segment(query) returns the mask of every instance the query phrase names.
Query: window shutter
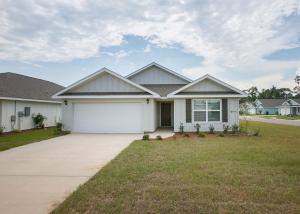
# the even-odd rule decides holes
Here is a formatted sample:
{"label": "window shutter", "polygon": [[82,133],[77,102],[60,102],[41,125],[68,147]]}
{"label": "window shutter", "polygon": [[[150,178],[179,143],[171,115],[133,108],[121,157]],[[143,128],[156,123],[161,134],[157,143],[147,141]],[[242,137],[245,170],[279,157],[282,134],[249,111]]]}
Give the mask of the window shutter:
{"label": "window shutter", "polygon": [[226,99],[222,99],[222,122],[228,122],[228,100]]}
{"label": "window shutter", "polygon": [[192,99],[186,99],[186,123],[191,123],[192,112],[190,111],[192,111],[191,100]]}

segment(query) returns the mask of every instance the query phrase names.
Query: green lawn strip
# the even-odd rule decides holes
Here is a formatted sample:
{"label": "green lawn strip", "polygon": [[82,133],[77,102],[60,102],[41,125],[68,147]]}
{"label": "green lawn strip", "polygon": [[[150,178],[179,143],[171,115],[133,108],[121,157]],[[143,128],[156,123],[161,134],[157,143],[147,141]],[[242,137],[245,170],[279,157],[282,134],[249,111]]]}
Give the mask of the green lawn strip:
{"label": "green lawn strip", "polygon": [[53,213],[183,213],[187,212],[192,213],[222,212],[239,213],[296,213],[300,211],[300,188],[299,184],[300,176],[300,138],[299,127],[268,124],[250,121],[247,129],[260,129],[261,137],[230,136],[210,138],[188,138],[164,141],[136,141],[132,144],[63,202]]}
{"label": "green lawn strip", "polygon": [[268,119],[276,118],[277,119],[292,120],[300,120],[300,115],[289,116],[285,115],[257,115],[257,116]]}
{"label": "green lawn strip", "polygon": [[63,135],[63,133],[60,133],[56,132],[55,128],[49,128],[45,129],[38,129],[25,131],[18,133],[12,133],[0,135],[0,151],[8,150],[9,149],[20,146],[32,143],[37,142],[55,137]]}

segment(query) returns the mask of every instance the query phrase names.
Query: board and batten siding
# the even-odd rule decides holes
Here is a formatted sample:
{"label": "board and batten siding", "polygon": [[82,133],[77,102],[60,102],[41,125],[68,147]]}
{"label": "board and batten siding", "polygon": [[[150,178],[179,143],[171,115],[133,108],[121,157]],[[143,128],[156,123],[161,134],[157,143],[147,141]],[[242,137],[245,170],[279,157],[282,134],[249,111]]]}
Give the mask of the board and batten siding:
{"label": "board and batten siding", "polygon": [[[143,105],[143,115],[142,113],[143,119],[143,131],[146,132],[153,132],[157,128],[156,113],[157,115],[156,108],[156,103],[153,99],[149,99],[148,105],[146,99],[88,99],[86,100],[67,100],[67,105],[63,104],[62,105],[62,121],[64,128],[64,130],[72,131],[73,127],[74,109],[73,104],[76,103],[130,103],[142,103]],[[123,118],[118,118],[121,119]]]}
{"label": "board and batten siding", "polygon": [[232,91],[228,88],[223,86],[222,85],[212,81],[213,80],[206,79],[192,86],[187,88],[188,89],[183,90],[183,92],[197,92],[197,91],[202,92],[211,91],[209,92],[220,91],[227,91],[225,92]]}
{"label": "board and batten siding", "polygon": [[[215,131],[223,131],[223,124],[227,124],[231,126],[235,124],[239,124],[239,99],[233,98],[229,98],[227,99],[228,105],[228,122],[215,122],[199,123],[201,126],[201,131],[209,131],[209,127],[211,124],[215,127]],[[179,99],[174,99],[174,130],[175,132],[179,132],[180,123],[183,123],[184,129],[184,131],[188,132],[192,132],[196,131],[195,127],[194,126],[195,124],[191,122],[186,123],[186,99],[181,99],[177,98]]]}
{"label": "board and batten siding", "polygon": [[185,80],[178,77],[173,74],[169,73],[162,69],[155,66],[152,66],[139,73],[136,74],[128,78],[129,79],[134,82],[138,84],[182,84],[186,84],[189,82]]}
{"label": "board and batten siding", "polygon": [[108,73],[104,72],[98,76],[73,88],[68,92],[143,92],[142,90],[118,78]]}
{"label": "board and batten siding", "polygon": [[[19,129],[23,130],[30,129],[34,128],[34,123],[31,115],[40,113],[47,118],[44,123],[46,127],[55,126],[57,122],[61,122],[61,103],[47,103],[39,102],[19,101],[5,100],[1,100],[1,126],[5,127],[4,133],[5,132],[13,131],[13,129]],[[18,116],[16,118],[16,122],[13,127],[11,121],[11,116],[16,114],[17,116],[20,111],[24,112],[24,107],[30,107],[30,116],[18,118]]]}

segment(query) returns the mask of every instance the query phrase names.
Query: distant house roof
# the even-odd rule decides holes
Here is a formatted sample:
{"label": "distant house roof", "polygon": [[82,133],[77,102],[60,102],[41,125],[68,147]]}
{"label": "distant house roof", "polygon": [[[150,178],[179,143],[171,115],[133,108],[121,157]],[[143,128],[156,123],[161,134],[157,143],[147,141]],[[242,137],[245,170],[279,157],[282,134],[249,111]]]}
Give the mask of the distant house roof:
{"label": "distant house roof", "polygon": [[56,93],[64,89],[64,87],[54,83],[47,81],[31,77],[13,73],[8,72],[6,73],[0,73],[0,97],[10,98],[27,99],[34,100],[55,101],[50,97]]}
{"label": "distant house roof", "polygon": [[262,103],[262,107],[265,108],[274,108],[279,106],[285,102],[285,99],[257,99]]}

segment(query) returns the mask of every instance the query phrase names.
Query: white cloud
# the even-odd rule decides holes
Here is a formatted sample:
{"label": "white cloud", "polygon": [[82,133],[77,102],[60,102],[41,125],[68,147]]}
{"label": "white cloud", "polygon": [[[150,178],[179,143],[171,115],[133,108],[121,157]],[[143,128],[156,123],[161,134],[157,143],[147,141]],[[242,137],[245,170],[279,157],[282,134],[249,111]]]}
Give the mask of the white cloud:
{"label": "white cloud", "polygon": [[[182,72],[193,78],[197,77],[204,73],[208,73],[235,81],[243,88],[251,82],[268,86],[277,81],[283,85],[288,83],[284,80],[286,71],[300,67],[300,61],[289,61],[279,62],[263,60],[263,57],[279,49],[284,49],[299,46],[300,29],[299,24],[300,5],[299,0],[264,0],[240,1],[236,0],[224,1],[206,1],[188,0],[175,2],[162,0],[152,1],[143,1],[137,0],[121,1],[57,0],[53,1],[44,0],[0,1],[0,8],[6,8],[0,12],[0,59],[34,62],[47,61],[66,61],[78,58],[86,58],[98,55],[102,48],[123,44],[123,35],[134,35],[144,37],[157,46],[164,47],[179,43],[184,50],[204,58],[202,67],[186,69]],[[117,58],[126,57],[126,52],[114,53]],[[290,16],[297,16],[299,21],[288,21]]]}

